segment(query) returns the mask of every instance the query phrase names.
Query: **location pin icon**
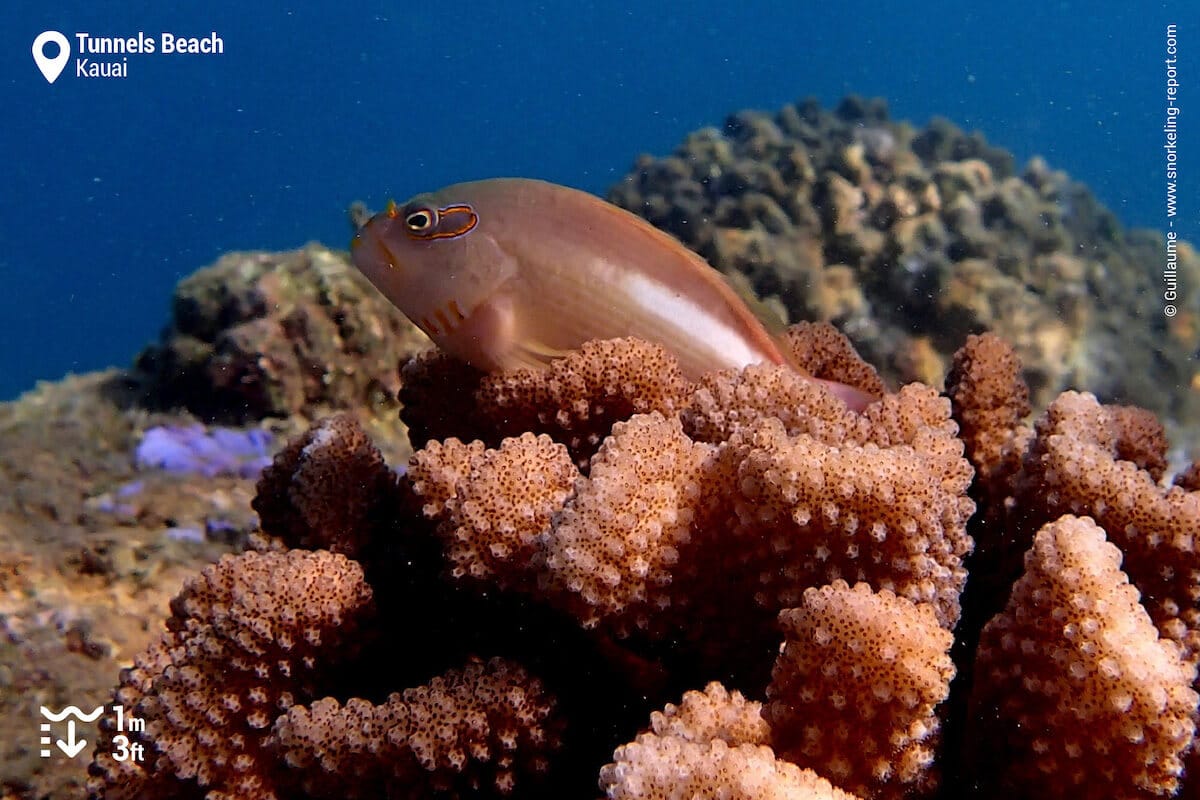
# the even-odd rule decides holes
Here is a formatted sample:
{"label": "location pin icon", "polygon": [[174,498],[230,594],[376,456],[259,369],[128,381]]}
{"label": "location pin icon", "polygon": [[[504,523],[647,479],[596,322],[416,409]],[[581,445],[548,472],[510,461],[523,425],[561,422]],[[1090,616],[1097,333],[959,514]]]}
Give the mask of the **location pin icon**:
{"label": "location pin icon", "polygon": [[[49,30],[38,35],[33,43],[32,52],[36,64],[48,83],[53,84],[63,71],[70,57],[70,48],[68,40],[63,34],[57,31]],[[44,49],[45,45],[51,42],[57,44],[59,50],[57,55],[52,58],[45,57]]]}

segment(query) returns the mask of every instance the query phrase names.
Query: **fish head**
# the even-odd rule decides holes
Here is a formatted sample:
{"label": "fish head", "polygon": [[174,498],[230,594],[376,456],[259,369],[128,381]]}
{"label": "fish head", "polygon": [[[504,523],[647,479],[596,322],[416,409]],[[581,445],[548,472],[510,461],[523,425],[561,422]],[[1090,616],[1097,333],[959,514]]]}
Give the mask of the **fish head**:
{"label": "fish head", "polygon": [[358,231],[351,243],[352,261],[380,292],[444,349],[455,352],[455,336],[470,316],[493,300],[517,271],[515,260],[501,249],[475,205],[455,193],[455,186],[442,192],[418,195],[400,206],[391,201],[385,210],[375,215]]}

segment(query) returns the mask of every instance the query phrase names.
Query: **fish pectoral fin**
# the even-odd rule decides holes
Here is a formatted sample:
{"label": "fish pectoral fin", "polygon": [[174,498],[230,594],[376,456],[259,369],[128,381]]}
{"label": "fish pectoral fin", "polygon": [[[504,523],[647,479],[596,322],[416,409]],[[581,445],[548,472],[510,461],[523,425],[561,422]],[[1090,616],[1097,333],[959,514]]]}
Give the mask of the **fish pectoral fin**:
{"label": "fish pectoral fin", "polygon": [[558,349],[536,340],[518,340],[518,347],[526,351],[535,357],[542,359],[547,362],[561,358],[574,351]]}
{"label": "fish pectoral fin", "polygon": [[553,348],[537,340],[518,337],[503,355],[502,360],[504,369],[530,368],[540,370],[545,369],[550,363],[567,355],[572,351]]}

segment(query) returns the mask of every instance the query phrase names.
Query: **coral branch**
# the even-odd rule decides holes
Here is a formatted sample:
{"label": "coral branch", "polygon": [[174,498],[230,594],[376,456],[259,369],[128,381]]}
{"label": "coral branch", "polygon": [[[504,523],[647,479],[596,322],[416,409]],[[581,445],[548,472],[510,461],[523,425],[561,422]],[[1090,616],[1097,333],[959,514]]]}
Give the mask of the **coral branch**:
{"label": "coral branch", "polygon": [[146,800],[193,786],[209,791],[211,797],[253,800],[276,798],[284,779],[266,745],[275,717],[293,705],[322,695],[333,667],[353,656],[361,641],[360,632],[372,611],[371,590],[364,582],[361,567],[338,554],[298,551],[227,556],[187,583],[173,602],[166,635],[135,660],[135,668],[124,673],[115,700],[143,720],[147,760],[141,769],[114,760],[112,721],[97,747],[89,788],[93,798]]}
{"label": "coral branch", "polygon": [[765,743],[767,730],[760,716],[761,704],[747,701],[737,692],[728,692],[720,683],[710,683],[704,692],[688,691],[679,706],[671,705],[651,715],[651,730],[615,750],[614,762],[601,769],[600,786],[612,800],[738,800],[854,800],[853,796],[836,788],[812,771],[778,759]]}
{"label": "coral branch", "polygon": [[312,798],[367,798],[472,792],[483,788],[505,797],[545,776],[549,757],[560,747],[561,721],[553,716],[554,704],[538,683],[517,666],[496,658],[486,663],[477,660],[433,680],[430,684],[392,695],[380,706],[355,698],[342,705],[330,698],[291,708],[274,723],[272,744]]}
{"label": "coral branch", "polygon": [[252,507],[259,514],[264,532],[277,536],[288,546],[328,550],[357,558],[394,495],[395,478],[385,465],[382,456],[352,415],[340,414],[324,419],[281,451],[261,477]]}
{"label": "coral branch", "polygon": [[1159,437],[1151,430],[1149,445],[1144,434],[1129,426],[1129,411],[1114,412],[1089,394],[1065,392],[1051,406],[1037,426],[1037,438],[1027,458],[1017,492],[1024,530],[1065,513],[1091,516],[1124,554],[1124,568],[1162,633],[1184,645],[1187,658],[1200,659],[1200,546],[1200,494],[1177,487],[1162,489],[1149,474],[1130,461],[1121,460],[1121,453],[1157,453]]}
{"label": "coral branch", "polygon": [[1161,638],[1120,567],[1121,554],[1090,519],[1066,516],[1040,529],[1026,558],[1026,572],[1017,582],[1005,611],[985,626],[976,659],[971,725],[979,785],[991,796],[1110,798],[1137,798],[1171,794],[1177,789],[1182,768],[1181,756],[1191,743],[1198,696],[1190,687],[1197,670],[1181,660],[1178,646]]}
{"label": "coral branch", "polygon": [[821,588],[806,590],[799,607],[781,612],[780,623],[785,635],[783,648],[776,662],[764,715],[771,727],[771,742],[781,757],[829,776],[836,783],[868,798],[927,797],[938,785],[933,763],[941,723],[934,710],[946,699],[955,670],[949,655],[952,637],[938,622],[931,606],[915,604],[888,591],[875,593],[863,582],[851,588],[843,580]]}

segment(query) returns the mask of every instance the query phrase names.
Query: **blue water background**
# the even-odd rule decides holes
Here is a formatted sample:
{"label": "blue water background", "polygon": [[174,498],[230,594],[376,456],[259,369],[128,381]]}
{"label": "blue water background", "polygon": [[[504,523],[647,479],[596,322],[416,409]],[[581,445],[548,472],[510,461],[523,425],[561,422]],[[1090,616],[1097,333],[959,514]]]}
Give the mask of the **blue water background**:
{"label": "blue water background", "polygon": [[[771,109],[810,94],[831,106],[849,92],[888,98],[894,116],[922,123],[939,114],[1015,152],[1020,163],[1037,153],[1084,182],[1128,225],[1164,228],[1165,25],[1179,23],[1183,74],[1181,230],[1195,241],[1200,195],[1200,16],[1193,3],[1011,2],[968,11],[962,4],[788,3],[378,3],[274,5],[216,1],[181,10],[158,2],[105,4],[75,2],[5,4],[0,13],[0,146],[4,165],[0,212],[0,399],[14,396],[38,379],[128,362],[164,325],[175,281],[233,249],[287,249],[315,239],[342,248],[349,237],[344,208],[356,198],[375,205],[458,180],[500,175],[535,176],[602,193],[643,152],[666,154],[692,129],[721,123],[728,112],[748,107]],[[133,55],[123,80],[80,80],[71,68],[51,87],[35,68],[29,47],[45,28],[107,36],[219,33],[226,49],[220,56]]]}

